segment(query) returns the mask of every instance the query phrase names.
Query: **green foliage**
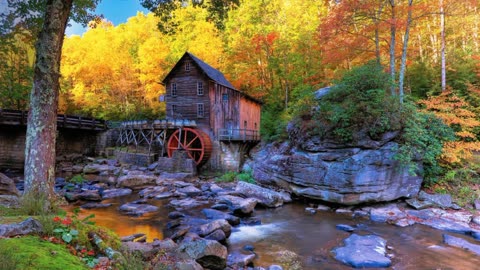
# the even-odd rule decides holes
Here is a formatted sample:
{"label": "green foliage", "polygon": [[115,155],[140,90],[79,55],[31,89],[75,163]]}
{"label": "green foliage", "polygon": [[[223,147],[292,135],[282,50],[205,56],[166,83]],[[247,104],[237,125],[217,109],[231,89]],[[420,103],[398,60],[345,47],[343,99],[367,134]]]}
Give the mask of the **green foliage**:
{"label": "green foliage", "polygon": [[20,210],[23,214],[28,215],[45,215],[49,213],[53,212],[47,200],[47,198],[45,194],[40,194],[36,195],[28,193],[29,194],[24,194],[20,199]]}
{"label": "green foliage", "polygon": [[0,269],[11,270],[17,269],[26,270],[49,269],[53,270],[76,269],[88,269],[80,259],[69,252],[64,245],[60,245],[49,242],[35,236],[25,236],[27,237],[15,238],[10,238],[0,239]]}
{"label": "green foliage", "polygon": [[239,181],[241,181],[249,183],[254,184],[256,183],[254,178],[253,177],[251,169],[246,171],[242,172],[237,175],[236,178]]}
{"label": "green foliage", "polygon": [[413,160],[417,160],[420,156],[423,164],[423,174],[425,182],[427,185],[435,182],[443,170],[439,162],[439,158],[442,152],[444,142],[449,141],[454,139],[454,132],[438,118],[434,115],[430,113],[424,113],[418,112],[414,105],[407,101],[404,105],[403,116],[404,121],[403,126],[403,131],[400,140],[400,145],[396,157],[404,166],[408,166],[413,174],[416,169]]}
{"label": "green foliage", "polygon": [[268,141],[276,141],[284,139],[288,137],[286,130],[287,123],[290,118],[285,111],[280,106],[267,105],[262,108],[261,121],[261,125],[260,132],[263,140]]}
{"label": "green foliage", "polygon": [[217,177],[216,182],[228,182],[241,181],[254,184],[256,182],[255,181],[252,175],[252,171],[248,170],[249,171],[246,171],[239,173],[231,171],[224,174],[218,178]]}
{"label": "green foliage", "polygon": [[438,193],[448,193],[452,195],[452,197],[456,203],[463,207],[471,205],[475,199],[480,198],[480,191],[478,187],[480,183],[480,165],[475,162],[461,168],[451,169],[446,172],[443,176],[439,177],[438,181],[427,186],[429,188]]}
{"label": "green foliage", "polygon": [[426,62],[419,61],[415,62],[410,66],[408,68],[406,76],[406,83],[411,90],[411,95],[413,99],[425,99],[432,93],[440,91],[440,86],[437,79],[437,71]]}
{"label": "green foliage", "polygon": [[319,103],[319,109],[313,117],[319,125],[320,135],[333,134],[335,138],[345,142],[354,142],[367,134],[371,139],[376,139],[386,131],[397,130],[401,129],[401,121],[400,117],[401,107],[397,99],[391,97],[385,94],[390,85],[390,77],[383,71],[382,67],[374,62],[370,62],[363,66],[357,67],[346,73],[341,80],[337,81],[329,93],[322,98]]}
{"label": "green foliage", "polygon": [[215,182],[231,182],[235,181],[235,176],[236,178],[237,173],[233,172],[228,172],[224,174],[215,180],[217,181]]}
{"label": "green foliage", "polygon": [[138,252],[127,250],[122,250],[121,253],[122,253],[122,257],[115,265],[116,269],[123,270],[141,270],[146,269],[147,264],[144,260],[141,254]]}
{"label": "green foliage", "polygon": [[75,175],[69,179],[68,180],[69,183],[76,184],[82,184],[87,181],[86,180],[83,175],[77,174],[79,175]]}

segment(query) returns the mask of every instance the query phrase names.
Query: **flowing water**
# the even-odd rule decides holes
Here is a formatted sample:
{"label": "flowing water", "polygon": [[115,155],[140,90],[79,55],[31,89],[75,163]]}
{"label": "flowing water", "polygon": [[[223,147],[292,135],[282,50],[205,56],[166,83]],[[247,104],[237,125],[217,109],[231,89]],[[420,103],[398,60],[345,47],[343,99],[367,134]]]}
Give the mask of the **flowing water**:
{"label": "flowing water", "polygon": [[[286,250],[292,251],[299,255],[302,261],[303,269],[352,269],[334,260],[331,251],[335,247],[342,245],[344,239],[351,234],[336,229],[336,224],[346,224],[359,227],[357,234],[375,234],[387,240],[387,245],[394,249],[388,251],[394,255],[390,269],[453,269],[457,270],[480,269],[480,258],[467,251],[447,246],[442,243],[442,231],[435,230],[422,225],[416,225],[405,228],[400,228],[392,225],[376,223],[360,218],[353,219],[348,215],[337,214],[326,212],[318,212],[312,215],[304,211],[304,205],[293,203],[274,209],[261,209],[255,210],[255,216],[261,219],[262,224],[254,226],[241,226],[234,229],[228,241],[229,251],[241,251],[245,245],[251,245],[255,248],[255,252],[258,256],[254,262],[256,266],[268,266],[272,264],[280,264],[282,259],[278,252]],[[166,227],[168,213],[173,210],[167,206],[167,201],[150,200],[149,203],[154,204],[160,207],[160,212],[142,217],[133,217],[122,215],[116,210],[120,205],[138,198],[134,195],[110,200],[113,206],[103,209],[83,210],[81,215],[95,214],[95,224],[110,228],[121,236],[129,235],[140,232],[147,234],[149,242],[156,238],[161,239],[169,234]],[[192,210],[189,214],[201,216],[198,210]],[[464,237],[470,241],[475,242],[472,238]]]}

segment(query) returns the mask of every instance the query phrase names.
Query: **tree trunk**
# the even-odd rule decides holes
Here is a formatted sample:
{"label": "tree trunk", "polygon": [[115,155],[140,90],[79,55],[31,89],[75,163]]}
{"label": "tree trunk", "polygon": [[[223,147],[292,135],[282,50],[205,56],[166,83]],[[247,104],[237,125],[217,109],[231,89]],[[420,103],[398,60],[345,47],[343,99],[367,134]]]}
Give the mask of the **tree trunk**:
{"label": "tree trunk", "polygon": [[442,92],[446,90],[446,65],[445,46],[446,48],[445,39],[445,14],[444,9],[443,0],[440,0],[440,17],[441,37],[441,86]]}
{"label": "tree trunk", "polygon": [[391,89],[391,95],[393,96],[396,94],[395,91],[396,73],[395,70],[395,56],[396,28],[396,23],[395,4],[395,0],[390,0],[391,10],[391,21],[390,36],[391,34],[390,41],[390,72],[392,84]]}
{"label": "tree trunk", "polygon": [[25,154],[25,195],[35,198],[43,198],[47,200],[45,207],[51,207],[50,203],[55,197],[54,189],[55,171],[55,157],[56,131],[57,125],[56,121],[57,115],[59,88],[60,64],[61,54],[65,30],[73,0],[48,0],[46,4],[45,20],[39,34],[36,46],[36,57],[34,71],[34,77],[33,88],[30,97],[30,108],[28,119]]}
{"label": "tree trunk", "polygon": [[400,102],[403,103],[404,93],[404,79],[406,70],[407,48],[408,48],[409,34],[412,21],[412,10],[413,0],[409,0],[408,3],[408,11],[407,20],[402,51],[401,63],[399,75],[399,94]]}

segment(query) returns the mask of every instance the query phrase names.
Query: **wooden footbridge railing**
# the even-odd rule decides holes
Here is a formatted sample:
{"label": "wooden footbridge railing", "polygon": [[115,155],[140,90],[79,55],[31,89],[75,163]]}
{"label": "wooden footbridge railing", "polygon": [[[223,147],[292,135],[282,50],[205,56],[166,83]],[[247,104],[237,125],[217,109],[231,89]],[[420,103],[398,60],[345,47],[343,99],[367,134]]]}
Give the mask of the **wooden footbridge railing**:
{"label": "wooden footbridge railing", "polygon": [[[58,114],[57,117],[57,128],[73,129],[77,129],[98,131],[102,131],[107,129],[107,125],[106,121],[97,119],[77,116],[72,116],[68,115]],[[14,110],[4,109],[0,109],[0,125],[25,126],[27,123],[28,111]]]}
{"label": "wooden footbridge railing", "polygon": [[141,120],[136,121],[126,121],[121,123],[119,127],[120,134],[117,140],[117,145],[127,146],[130,145],[137,147],[142,144],[148,146],[149,151],[154,144],[158,145],[162,148],[162,152],[166,151],[165,145],[169,135],[180,128],[187,127],[196,127],[196,122],[192,120],[155,120],[151,121]]}

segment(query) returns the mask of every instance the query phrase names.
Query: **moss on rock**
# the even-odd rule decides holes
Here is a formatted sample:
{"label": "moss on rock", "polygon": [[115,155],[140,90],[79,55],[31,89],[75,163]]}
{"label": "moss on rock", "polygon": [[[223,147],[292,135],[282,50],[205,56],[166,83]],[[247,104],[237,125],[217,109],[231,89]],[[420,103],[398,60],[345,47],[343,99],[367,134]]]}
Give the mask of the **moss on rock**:
{"label": "moss on rock", "polygon": [[88,269],[88,267],[77,257],[71,254],[64,245],[54,244],[35,236],[27,236],[29,237],[0,239],[0,261],[2,262],[0,265],[0,269],[7,269],[12,270],[16,269],[29,270],[45,269],[56,270],[54,269],[63,270]]}

